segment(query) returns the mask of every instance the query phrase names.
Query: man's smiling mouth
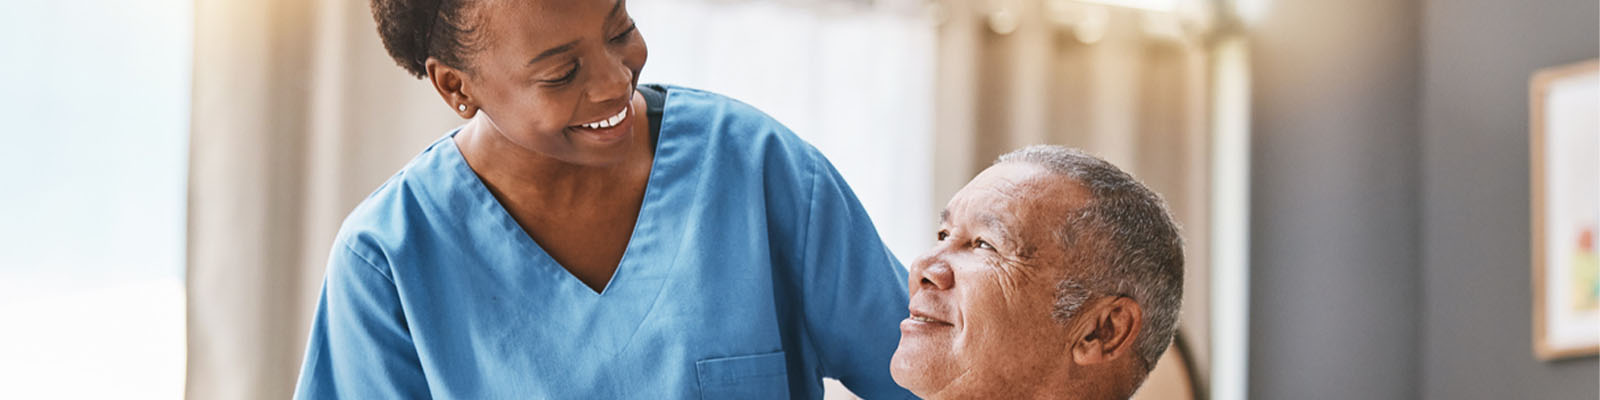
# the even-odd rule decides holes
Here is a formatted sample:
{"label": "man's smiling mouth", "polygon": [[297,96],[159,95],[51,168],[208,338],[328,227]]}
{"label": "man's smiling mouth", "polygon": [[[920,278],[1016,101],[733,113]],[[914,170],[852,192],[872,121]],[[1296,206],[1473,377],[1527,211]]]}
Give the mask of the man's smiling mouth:
{"label": "man's smiling mouth", "polygon": [[954,325],[950,323],[927,315],[919,311],[912,310],[907,320],[923,323],[941,325]]}

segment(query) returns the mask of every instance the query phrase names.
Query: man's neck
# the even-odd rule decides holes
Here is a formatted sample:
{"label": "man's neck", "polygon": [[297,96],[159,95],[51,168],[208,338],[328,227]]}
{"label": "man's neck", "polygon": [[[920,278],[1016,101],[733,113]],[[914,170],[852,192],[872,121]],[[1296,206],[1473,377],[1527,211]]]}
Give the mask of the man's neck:
{"label": "man's neck", "polygon": [[958,399],[1022,399],[1045,400],[1068,399],[1111,399],[1116,397],[1109,395],[1104,385],[1080,384],[1088,380],[1083,377],[1074,377],[1067,369],[1053,369],[1048,371],[1007,371],[987,376],[964,375],[956,379],[946,389],[928,396],[929,400]]}

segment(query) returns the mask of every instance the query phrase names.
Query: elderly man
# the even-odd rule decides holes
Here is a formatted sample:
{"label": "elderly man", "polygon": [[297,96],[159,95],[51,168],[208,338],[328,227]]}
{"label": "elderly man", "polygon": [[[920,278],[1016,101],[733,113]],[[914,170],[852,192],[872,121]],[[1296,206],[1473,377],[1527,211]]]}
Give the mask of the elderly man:
{"label": "elderly man", "polygon": [[1051,146],[1034,146],[1006,154],[954,196],[943,211],[936,245],[910,266],[910,316],[900,324],[902,336],[891,366],[895,381],[925,399],[1126,399],[1137,389],[1173,338],[1181,294],[1183,258],[1179,232],[1160,197],[1111,164],[1073,149]]}

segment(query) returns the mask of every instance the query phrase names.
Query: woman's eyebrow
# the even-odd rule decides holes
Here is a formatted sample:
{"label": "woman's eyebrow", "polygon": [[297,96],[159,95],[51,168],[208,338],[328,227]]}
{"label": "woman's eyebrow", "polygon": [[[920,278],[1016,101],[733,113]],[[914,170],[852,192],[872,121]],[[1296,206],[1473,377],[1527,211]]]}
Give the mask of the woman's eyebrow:
{"label": "woman's eyebrow", "polygon": [[625,0],[617,0],[614,4],[612,9],[609,12],[607,16],[608,19],[615,16],[622,10]]}
{"label": "woman's eyebrow", "polygon": [[[540,61],[572,50],[577,46],[578,41],[574,40],[552,48],[541,53],[529,60],[528,65],[534,64]],[[607,19],[615,17],[623,8],[626,0],[617,0],[613,5],[612,9],[608,12]]]}
{"label": "woman's eyebrow", "polygon": [[577,46],[578,42],[575,40],[547,50],[532,58],[528,63],[530,65],[534,64],[544,59],[572,50]]}

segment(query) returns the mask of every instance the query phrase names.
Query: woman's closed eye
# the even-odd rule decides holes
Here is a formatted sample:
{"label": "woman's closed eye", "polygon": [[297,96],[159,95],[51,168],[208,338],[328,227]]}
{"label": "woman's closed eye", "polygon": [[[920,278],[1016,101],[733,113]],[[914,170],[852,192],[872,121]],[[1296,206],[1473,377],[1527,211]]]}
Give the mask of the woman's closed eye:
{"label": "woman's closed eye", "polygon": [[627,41],[636,30],[637,26],[636,24],[630,24],[629,27],[617,35],[613,36],[610,40],[614,43],[622,43]]}
{"label": "woman's closed eye", "polygon": [[575,78],[578,72],[580,64],[576,61],[574,61],[567,72],[563,75],[557,78],[541,81],[547,84],[554,85],[564,85],[572,82]]}

